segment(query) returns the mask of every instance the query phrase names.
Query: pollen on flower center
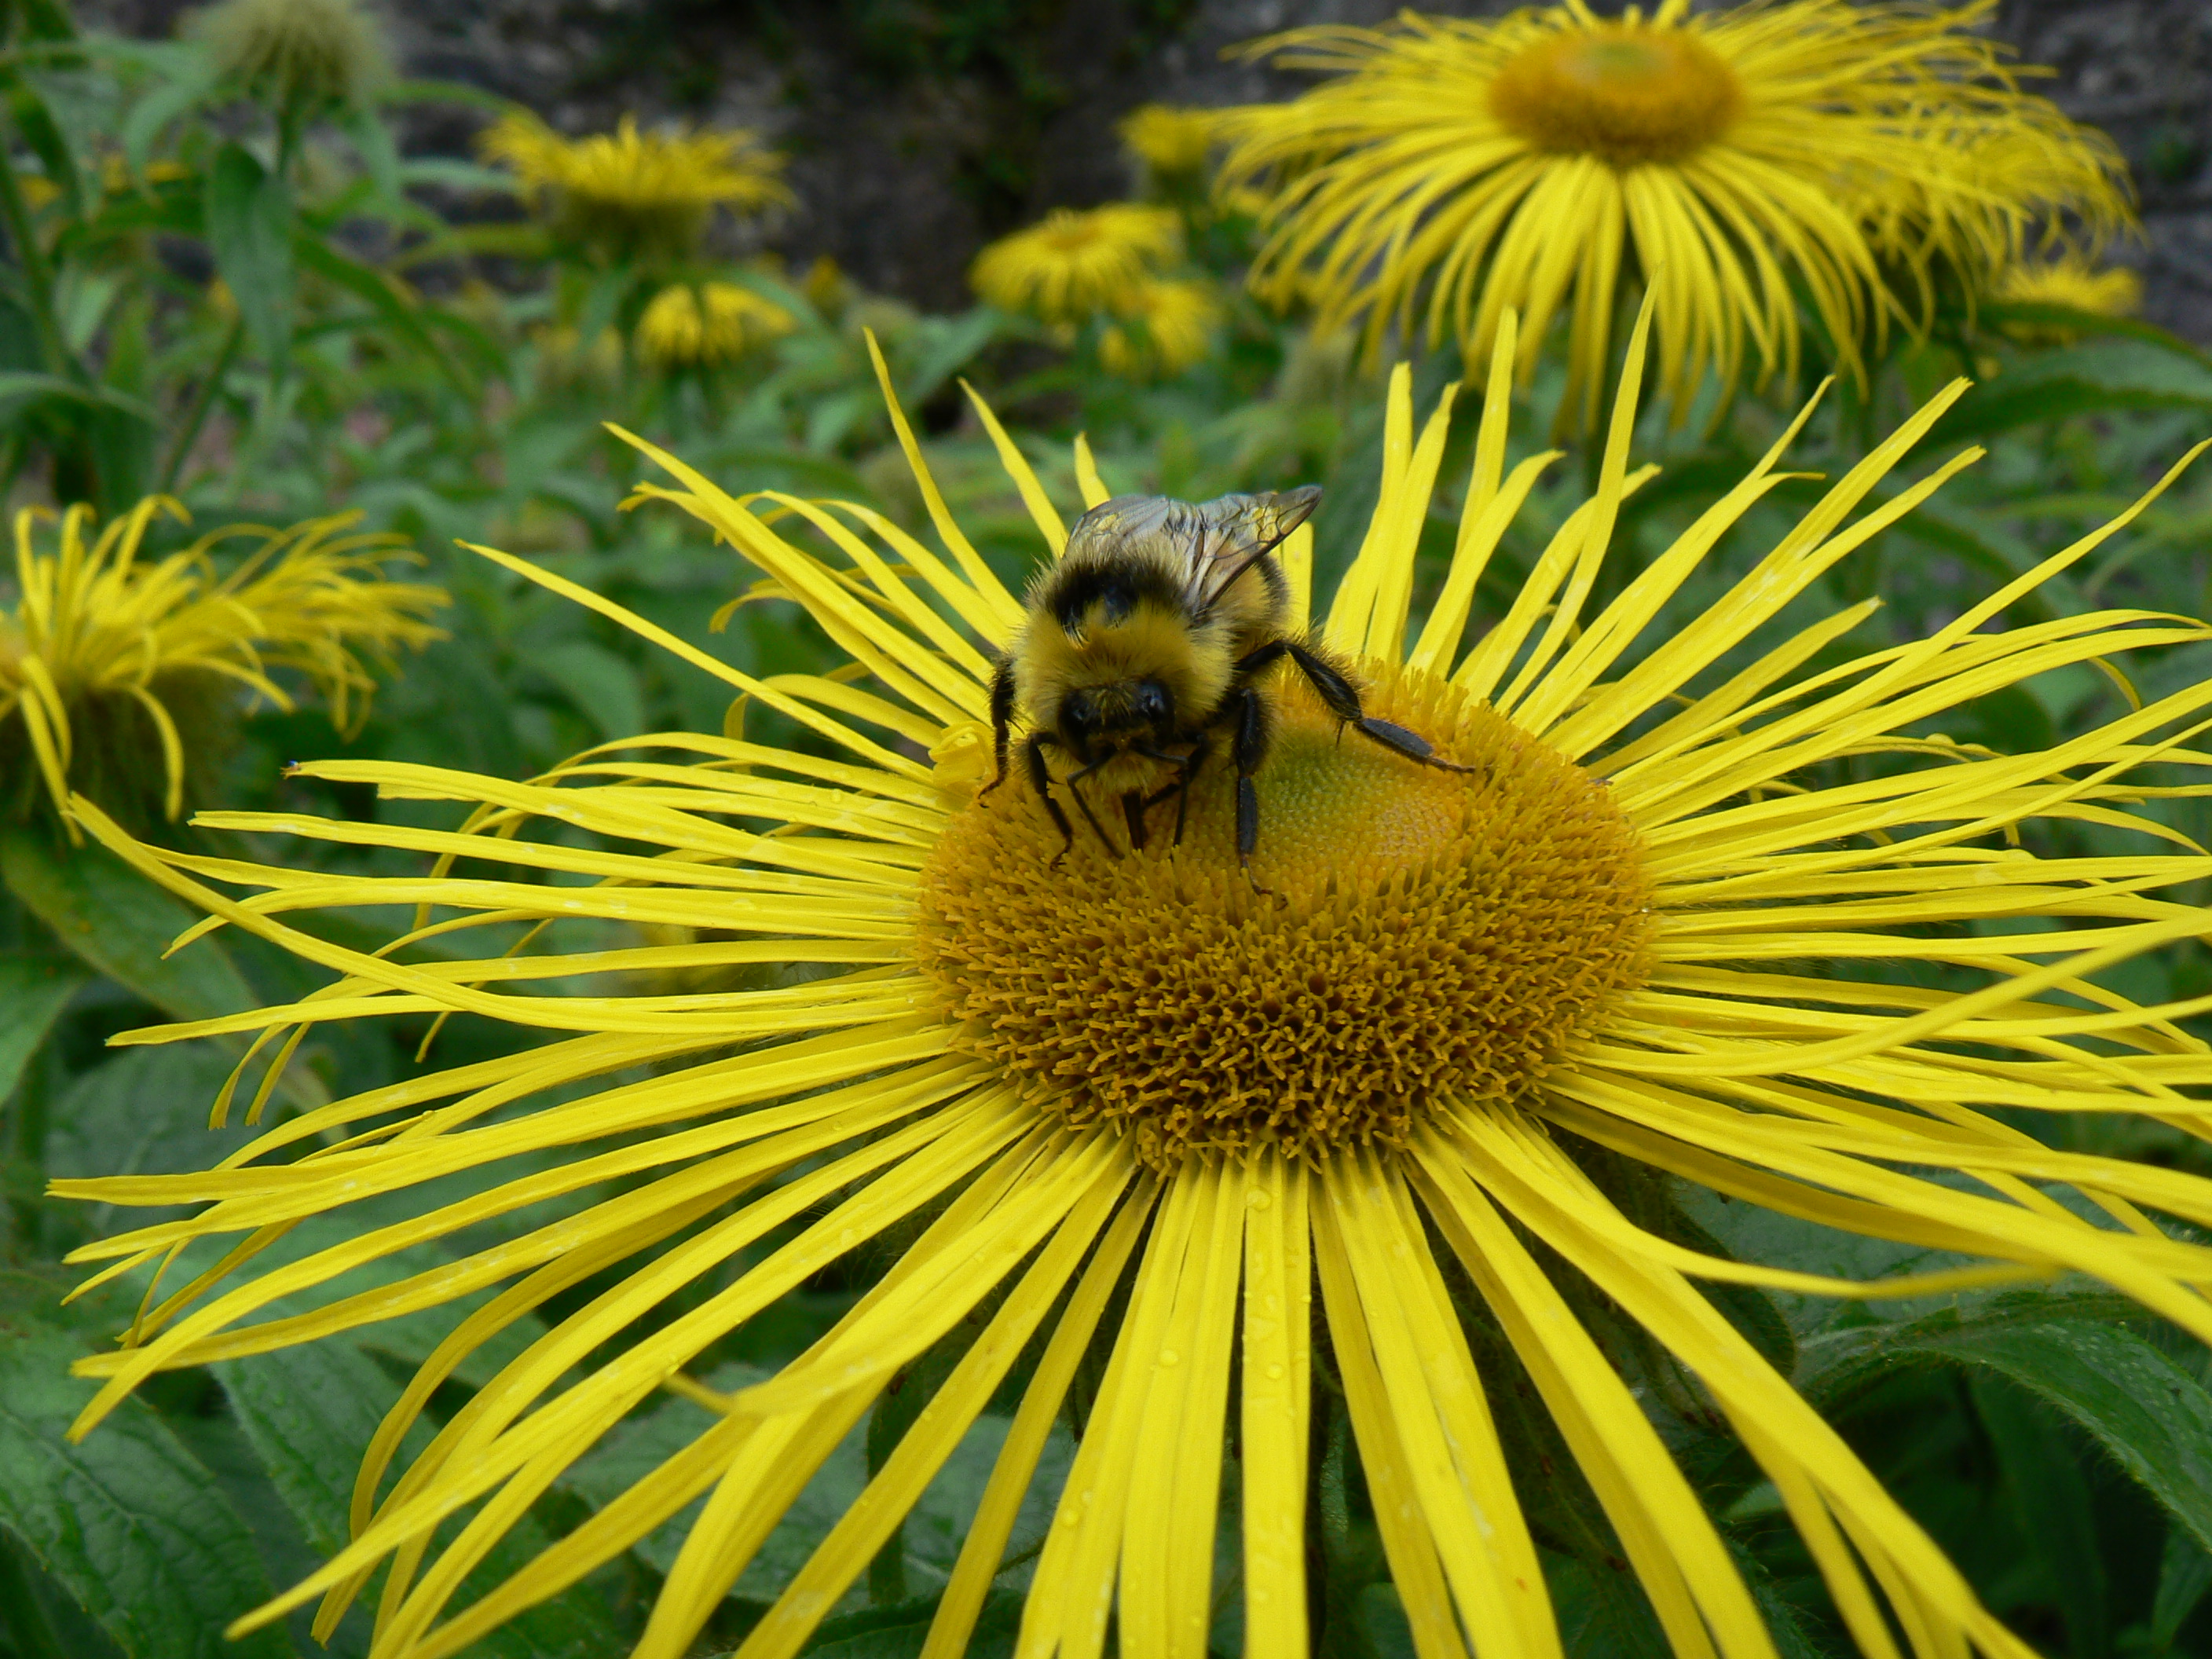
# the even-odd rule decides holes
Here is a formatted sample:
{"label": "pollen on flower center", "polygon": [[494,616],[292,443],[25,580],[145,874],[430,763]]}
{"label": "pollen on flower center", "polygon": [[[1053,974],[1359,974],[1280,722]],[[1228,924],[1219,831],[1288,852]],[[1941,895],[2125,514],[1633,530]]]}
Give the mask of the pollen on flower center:
{"label": "pollen on flower center", "polygon": [[[1370,710],[1429,737],[1471,775],[1419,767],[1336,726],[1301,689],[1279,689],[1280,734],[1258,781],[1262,815],[1253,890],[1234,858],[1232,775],[1217,761],[1194,784],[1182,846],[1172,847],[1173,803],[1154,808],[1147,848],[1115,858],[1078,818],[1076,844],[1055,866],[1060,838],[1019,775],[954,820],[923,874],[917,951],[967,1049],[992,1060],[1040,1108],[1077,1127],[1097,1125],[1130,1136],[1137,1157],[1164,1170],[1194,1154],[1244,1154],[1272,1145],[1305,1157],[1353,1144],[1400,1144],[1427,1100],[1510,1097],[1531,1087],[1566,1043],[1646,971],[1650,890],[1638,838],[1601,784],[1493,712],[1431,680],[1383,681],[1365,693]],[[1115,801],[1093,806],[1111,833],[1121,828]]]}
{"label": "pollen on flower center", "polygon": [[1694,34],[1680,30],[1617,25],[1559,33],[1524,51],[1499,70],[1490,90],[1491,110],[1498,120],[1545,151],[1589,154],[1620,167],[1682,160],[1722,136],[1741,111],[1741,83],[1725,62]]}

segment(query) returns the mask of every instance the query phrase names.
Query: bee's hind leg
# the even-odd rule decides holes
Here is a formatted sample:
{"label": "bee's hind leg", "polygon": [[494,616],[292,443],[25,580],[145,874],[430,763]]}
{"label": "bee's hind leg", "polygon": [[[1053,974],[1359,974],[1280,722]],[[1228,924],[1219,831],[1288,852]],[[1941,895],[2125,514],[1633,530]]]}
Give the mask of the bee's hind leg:
{"label": "bee's hind leg", "polygon": [[1399,725],[1365,714],[1358,693],[1349,679],[1324,657],[1304,646],[1287,641],[1280,644],[1332,714],[1370,738],[1404,757],[1431,767],[1454,772],[1470,772],[1475,769],[1440,758],[1429,741]]}

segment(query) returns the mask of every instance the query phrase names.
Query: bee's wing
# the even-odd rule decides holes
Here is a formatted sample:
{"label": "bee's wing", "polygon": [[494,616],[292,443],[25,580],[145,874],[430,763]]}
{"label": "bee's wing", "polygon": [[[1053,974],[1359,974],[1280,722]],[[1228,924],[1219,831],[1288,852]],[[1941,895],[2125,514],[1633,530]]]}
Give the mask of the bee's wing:
{"label": "bee's wing", "polygon": [[1322,495],[1319,485],[1307,485],[1289,491],[1227,495],[1188,508],[1180,526],[1188,561],[1187,591],[1195,610],[1201,612],[1211,606],[1243,574],[1313,514]]}

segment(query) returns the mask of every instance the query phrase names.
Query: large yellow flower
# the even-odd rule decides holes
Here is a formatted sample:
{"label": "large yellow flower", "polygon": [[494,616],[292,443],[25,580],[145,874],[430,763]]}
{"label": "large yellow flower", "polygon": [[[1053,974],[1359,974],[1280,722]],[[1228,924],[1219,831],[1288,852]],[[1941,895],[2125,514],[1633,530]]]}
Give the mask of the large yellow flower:
{"label": "large yellow flower", "polygon": [[2106,228],[2127,219],[2120,163],[2109,143],[2017,89],[1992,44],[1970,33],[1994,0],[1950,10],[1835,0],[1790,0],[1692,14],[1684,0],[1603,21],[1577,0],[1489,21],[1403,15],[1388,27],[1311,27],[1255,44],[1281,67],[1325,70],[1334,77],[1292,101],[1226,112],[1225,184],[1268,187],[1270,234],[1253,274],[1263,296],[1316,302],[1324,327],[1362,319],[1371,350],[1395,328],[1458,340],[1480,362],[1509,307],[1523,316],[1522,369],[1531,369],[1555,316],[1566,317],[1571,416],[1595,417],[1624,285],[1648,284],[1659,306],[1655,338],[1662,386],[1679,410],[1708,371],[1732,387],[1751,360],[1761,378],[1799,362],[1801,292],[1841,362],[1927,287],[1931,261],[2005,255],[2033,220],[2069,210]]}
{"label": "large yellow flower", "polygon": [[516,112],[492,125],[478,140],[484,156],[511,167],[526,193],[550,210],[556,229],[617,258],[684,253],[696,245],[713,209],[720,204],[750,211],[793,200],[780,177],[784,161],[745,129],[673,134],[641,132],[634,117],[623,117],[616,131],[569,140],[526,112]]}
{"label": "large yellow flower", "polygon": [[[236,525],[215,531],[152,565],[137,562],[141,542],[158,514],[186,517],[175,501],[150,496],[87,542],[92,510],[79,505],[62,514],[53,547],[39,546],[40,509],[24,509],[15,519],[16,605],[0,611],[0,760],[25,763],[62,809],[74,784],[123,806],[112,788],[136,793],[157,776],[166,813],[177,816],[185,790],[189,726],[172,712],[180,700],[197,714],[212,713],[209,692],[240,687],[282,708],[292,704],[274,672],[296,670],[321,688],[341,728],[349,725],[375,686],[360,654],[383,655],[443,636],[424,619],[447,599],[438,588],[386,580],[382,566],[405,555],[401,538],[351,532],[357,513],[307,521],[283,530]],[[209,555],[220,545],[243,538],[260,544],[227,575],[218,575]]]}
{"label": "large yellow flower", "polygon": [[1049,323],[1073,325],[1133,306],[1145,285],[1181,252],[1181,222],[1171,210],[1127,203],[1113,203],[1086,210],[1054,209],[1044,220],[991,244],[978,255],[970,272],[971,283],[980,298],[1005,310],[1024,313]]}
{"label": "large yellow flower", "polygon": [[[805,749],[683,732],[608,746],[526,784],[427,765],[329,762],[305,770],[465,811],[456,830],[228,813],[214,823],[434,858],[427,875],[333,875],[204,860],[137,845],[81,804],[101,841],[208,913],[332,971],[303,1001],[131,1040],[467,1011],[544,1033],[544,1044],[378,1088],[293,1119],[211,1172],[59,1182],[61,1194],[118,1204],[205,1206],[79,1252],[118,1273],[195,1245],[201,1271],[82,1370],[104,1380],[80,1433],[159,1370],[246,1355],[493,1290],[406,1389],[360,1472],[351,1545],[248,1625],[324,1595],[323,1628],[383,1562],[379,1659],[453,1655],[703,1498],[636,1653],[679,1659],[799,1490],[896,1377],[907,1393],[872,1480],[739,1649],[745,1659],[794,1654],[1010,1377],[1020,1401],[928,1638],[927,1659],[963,1652],[1075,1378],[1082,1435],[1027,1596],[1018,1654],[1098,1656],[1110,1620],[1128,1659],[1205,1651],[1228,1436],[1235,1433],[1246,1651],[1285,1659],[1308,1653],[1309,1443],[1317,1412],[1349,1425],[1418,1653],[1556,1659],[1561,1644],[1519,1493],[1558,1476],[1513,1462],[1486,1392],[1517,1373],[1542,1400],[1680,1654],[1771,1659],[1776,1649],[1729,1549],[1638,1398],[1577,1312],[1603,1302],[1676,1358],[1762,1467],[1866,1655],[2027,1656],[1917,1525],[1699,1287],[1701,1280],[1846,1297],[1919,1295],[2087,1273],[2207,1338],[2212,1250],[2166,1235],[2145,1211],[2212,1224],[2212,1182],[2050,1146],[2015,1127],[2018,1114],[2144,1112],[2201,1133],[2212,1048],[2093,976],[2207,925],[2158,890],[2212,871],[2130,811],[2212,717],[2212,686],[2179,692],[2048,750],[2010,757],[1913,732],[1974,697],[2063,666],[2212,636],[2203,624],[2128,611],[1998,628],[2006,610],[2109,538],[2140,504],[1919,641],[1840,658],[1870,604],[1808,623],[1790,607],[1975,455],[1883,499],[1876,489],[1960,392],[1950,387],[1838,483],[1701,615],[1671,606],[1714,543],[1777,483],[1787,438],[1601,610],[1589,598],[1626,494],[1640,326],[1595,493],[1563,526],[1504,615],[1474,630],[1470,607],[1498,539],[1552,455],[1504,467],[1513,325],[1502,325],[1451,567],[1425,618],[1408,610],[1450,402],[1417,431],[1405,374],[1393,381],[1378,507],[1320,631],[1361,666],[1370,708],[1433,738],[1472,775],[1425,770],[1350,737],[1286,684],[1252,884],[1236,866],[1230,778],[1203,774],[1185,840],[1114,858],[1087,836],[1068,853],[1021,781],[978,799],[994,660],[1023,611],[960,530],[894,411],[942,551],[866,507],[724,489],[647,444],[674,483],[641,490],[690,513],[798,601],[868,678],[746,675],[522,560],[484,555],[627,625],[807,732]],[[1647,1230],[1607,1195],[1638,1169],[1840,1228],[1972,1259],[1935,1274],[1860,1284],[1715,1258]],[[664,1388],[713,1408],[698,1437],[504,1582],[456,1608],[458,1588],[574,1458]],[[717,1395],[687,1370],[808,1277],[886,1237],[896,1259],[826,1337],[760,1385]],[[549,1308],[552,1323],[394,1471],[411,1427],[469,1350]],[[257,1279],[234,1276],[296,1221],[422,1192],[420,1211]],[[353,1267],[504,1217],[515,1227],[457,1261],[297,1310]],[[374,955],[340,946],[294,915],[380,904],[417,930]],[[695,929],[696,942],[562,951],[557,929],[590,920]],[[1018,447],[979,407],[1051,560],[1069,532]],[[834,969],[797,983],[681,988],[665,972],[793,963]],[[2041,858],[2014,833],[2037,819],[2100,826],[2097,857]],[[1302,529],[1281,560],[1303,624],[1313,544]],[[556,1220],[534,1206],[605,1194]]]}

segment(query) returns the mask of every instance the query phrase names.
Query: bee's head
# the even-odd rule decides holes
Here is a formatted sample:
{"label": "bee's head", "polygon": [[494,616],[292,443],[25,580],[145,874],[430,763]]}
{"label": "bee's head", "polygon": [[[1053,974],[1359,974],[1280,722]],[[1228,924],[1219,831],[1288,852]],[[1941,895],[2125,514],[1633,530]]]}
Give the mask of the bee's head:
{"label": "bee's head", "polygon": [[1169,689],[1159,679],[1146,678],[1071,690],[1060,700],[1057,723],[1061,737],[1075,752],[1091,757],[1101,748],[1122,748],[1133,740],[1151,738],[1165,740],[1174,731],[1175,703]]}

